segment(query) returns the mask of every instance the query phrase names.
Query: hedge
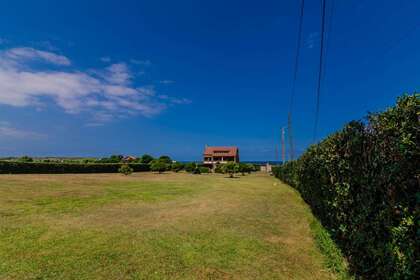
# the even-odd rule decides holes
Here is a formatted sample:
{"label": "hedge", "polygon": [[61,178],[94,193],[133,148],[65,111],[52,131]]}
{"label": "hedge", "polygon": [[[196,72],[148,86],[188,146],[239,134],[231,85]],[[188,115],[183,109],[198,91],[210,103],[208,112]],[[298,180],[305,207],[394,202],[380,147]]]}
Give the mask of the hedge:
{"label": "hedge", "polygon": [[[124,164],[122,163],[109,164],[105,163],[53,163],[31,162],[2,161],[0,161],[0,174],[49,174],[72,173],[118,173],[119,168]],[[133,170],[135,172],[149,171],[151,167],[147,164],[128,164]]]}
{"label": "hedge", "polygon": [[329,230],[347,258],[352,270],[357,277],[364,279],[413,279],[420,274],[419,265],[420,232],[419,227],[420,205],[420,94],[400,97],[395,106],[382,113],[369,115],[366,122],[354,121],[346,125],[344,129],[330,136],[318,144],[310,147],[298,160],[287,163],[273,170],[275,175],[298,190],[325,227]]}

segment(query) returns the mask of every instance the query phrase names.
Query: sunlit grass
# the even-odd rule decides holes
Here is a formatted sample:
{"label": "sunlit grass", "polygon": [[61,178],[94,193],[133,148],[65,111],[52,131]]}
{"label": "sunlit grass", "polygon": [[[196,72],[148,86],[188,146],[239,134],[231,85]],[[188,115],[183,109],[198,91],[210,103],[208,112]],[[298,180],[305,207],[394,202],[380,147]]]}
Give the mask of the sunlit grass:
{"label": "sunlit grass", "polygon": [[233,180],[221,175],[158,174],[140,173],[127,176],[116,174],[68,175],[0,175],[0,279],[335,279],[336,275],[329,271],[324,258],[316,245],[309,225],[313,218],[305,205],[295,191],[265,174],[247,175]]}

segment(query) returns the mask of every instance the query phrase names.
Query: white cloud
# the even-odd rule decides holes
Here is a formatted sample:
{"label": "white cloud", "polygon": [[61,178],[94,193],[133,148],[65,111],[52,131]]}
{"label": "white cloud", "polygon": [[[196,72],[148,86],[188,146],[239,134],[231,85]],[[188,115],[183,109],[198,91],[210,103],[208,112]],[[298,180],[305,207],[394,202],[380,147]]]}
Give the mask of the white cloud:
{"label": "white cloud", "polygon": [[39,133],[34,132],[25,130],[21,130],[14,127],[8,122],[0,121],[0,135],[2,138],[21,139],[26,139],[31,138],[29,139],[36,140],[43,139],[47,136],[46,135]]}
{"label": "white cloud", "polygon": [[35,60],[60,67],[68,66],[72,63],[67,57],[50,52],[37,50],[32,48],[21,47],[0,51],[0,104],[20,107],[29,106],[42,107],[52,101],[66,112],[73,114],[85,112],[91,115],[94,123],[105,122],[127,116],[139,114],[146,116],[152,116],[158,114],[171,103],[186,104],[186,102],[159,99],[156,95],[153,87],[134,87],[133,82],[133,76],[127,64],[123,62],[112,64],[104,69],[98,69],[84,72],[66,68],[57,70],[39,70],[30,65],[30,61]]}
{"label": "white cloud", "polygon": [[112,84],[129,84],[130,81],[132,77],[127,65],[124,63],[117,63],[111,65],[106,69],[107,71],[105,75],[105,79]]}
{"label": "white cloud", "polygon": [[38,50],[33,48],[27,47],[17,47],[19,48],[14,48],[7,50],[2,53],[2,58],[10,61],[11,62],[19,62],[31,60],[43,60],[43,61],[58,65],[70,65],[71,63],[67,57],[50,52]]}

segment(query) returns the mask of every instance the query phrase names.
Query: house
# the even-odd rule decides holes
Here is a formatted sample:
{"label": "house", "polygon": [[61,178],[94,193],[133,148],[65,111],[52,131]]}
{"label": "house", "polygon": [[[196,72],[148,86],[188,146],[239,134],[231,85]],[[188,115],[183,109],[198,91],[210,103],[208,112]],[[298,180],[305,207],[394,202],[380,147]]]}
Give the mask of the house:
{"label": "house", "polygon": [[124,162],[132,162],[137,160],[137,158],[133,156],[128,155],[130,156],[126,156],[121,160]]}
{"label": "house", "polygon": [[223,164],[229,162],[234,162],[238,163],[239,161],[239,151],[238,147],[228,147],[206,146],[203,155],[203,164],[210,167],[213,167],[217,164]]}

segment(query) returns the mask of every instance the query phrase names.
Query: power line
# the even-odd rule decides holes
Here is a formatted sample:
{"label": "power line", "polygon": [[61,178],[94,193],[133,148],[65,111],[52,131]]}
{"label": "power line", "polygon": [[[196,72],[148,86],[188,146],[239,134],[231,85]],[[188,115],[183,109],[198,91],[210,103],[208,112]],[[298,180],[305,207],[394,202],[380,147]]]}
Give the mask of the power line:
{"label": "power line", "polygon": [[301,0],[300,7],[300,13],[298,31],[298,35],[297,40],[295,57],[294,72],[290,101],[289,107],[288,118],[288,133],[290,153],[290,159],[293,160],[294,158],[294,147],[292,125],[292,115],[296,86],[297,76],[299,68],[299,62],[301,45],[302,37],[302,31],[304,14],[305,0]]}
{"label": "power line", "polygon": [[318,78],[318,82],[316,96],[316,104],[315,121],[314,125],[313,142],[315,142],[317,138],[317,133],[319,120],[320,102],[320,98],[321,88],[323,73],[324,50],[325,32],[325,28],[326,6],[326,0],[321,0],[322,5],[321,26],[321,33],[320,54],[319,65]]}
{"label": "power line", "polygon": [[326,23],[327,27],[326,31],[325,54],[323,73],[322,79],[325,80],[327,67],[328,62],[327,61],[329,57],[328,54],[328,52],[330,48],[331,42],[331,38],[330,38],[333,31],[332,27],[332,23],[334,18],[335,6],[335,1],[333,0],[331,0],[330,9]]}

